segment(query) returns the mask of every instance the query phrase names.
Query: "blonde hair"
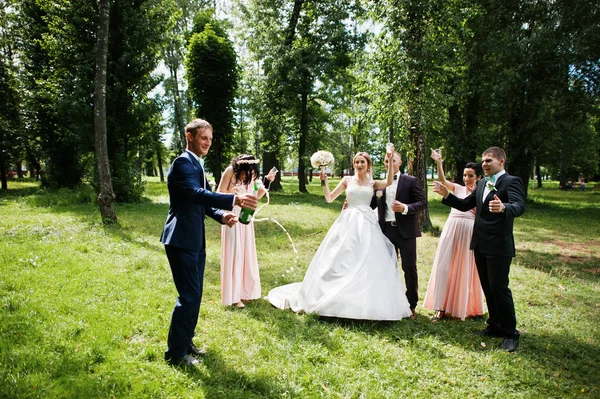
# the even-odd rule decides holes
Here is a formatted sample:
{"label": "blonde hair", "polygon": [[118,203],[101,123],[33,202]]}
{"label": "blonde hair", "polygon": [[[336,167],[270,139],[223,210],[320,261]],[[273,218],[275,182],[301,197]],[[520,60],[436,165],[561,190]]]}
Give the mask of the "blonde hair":
{"label": "blonde hair", "polygon": [[195,137],[198,131],[204,129],[208,129],[213,130],[213,128],[211,124],[207,121],[203,119],[198,118],[191,121],[186,125],[185,129],[186,133],[190,133],[193,137]]}
{"label": "blonde hair", "polygon": [[370,173],[372,166],[372,161],[370,155],[366,152],[357,152],[354,157],[353,160],[352,164],[354,165],[355,161],[356,161],[357,157],[361,156],[365,158],[367,161],[368,166],[368,170]]}

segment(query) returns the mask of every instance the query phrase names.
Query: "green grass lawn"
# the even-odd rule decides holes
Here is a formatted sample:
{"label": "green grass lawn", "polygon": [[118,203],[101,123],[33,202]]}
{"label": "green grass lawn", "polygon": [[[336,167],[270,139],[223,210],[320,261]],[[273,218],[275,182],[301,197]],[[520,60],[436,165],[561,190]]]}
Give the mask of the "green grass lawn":
{"label": "green grass lawn", "polygon": [[[242,309],[221,306],[219,280],[220,225],[207,219],[208,254],[204,296],[195,342],[209,352],[200,366],[192,371],[170,367],[163,361],[169,322],[176,295],[164,249],[159,240],[169,203],[165,185],[149,178],[146,189],[147,202],[117,206],[119,226],[103,226],[89,190],[46,192],[30,181],[9,181],[9,191],[0,193],[0,398],[431,398],[600,398],[600,191],[560,192],[552,182],[542,189],[530,189],[526,213],[515,222],[517,252],[510,278],[522,341],[517,353],[510,354],[497,349],[501,339],[475,337],[473,331],[484,327],[485,319],[430,321],[432,312],[419,307],[417,321],[375,322],[328,319],[277,310],[264,300],[254,301]],[[276,286],[301,280],[321,240],[339,213],[343,198],[326,205],[317,180],[309,185],[310,194],[299,194],[293,182],[284,181],[284,193],[272,193],[271,204],[262,209],[258,217],[273,218],[286,227],[299,253],[294,252],[286,234],[271,220],[255,224],[263,294]],[[438,238],[427,234],[418,239],[420,298],[424,297]],[[442,227],[450,210],[429,190],[429,209],[434,226]]]}

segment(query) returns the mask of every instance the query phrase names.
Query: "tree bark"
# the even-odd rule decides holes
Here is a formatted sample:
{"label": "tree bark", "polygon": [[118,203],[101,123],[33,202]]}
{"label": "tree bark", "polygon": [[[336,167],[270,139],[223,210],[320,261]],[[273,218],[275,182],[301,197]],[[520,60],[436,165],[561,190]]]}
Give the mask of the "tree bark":
{"label": "tree bark", "polygon": [[[428,192],[427,179],[426,162],[425,139],[424,135],[418,127],[411,127],[410,138],[413,148],[415,149],[414,158],[408,162],[408,167],[409,173],[417,179],[423,191],[425,197],[425,201],[427,202]],[[427,206],[425,209],[418,214],[420,225],[424,232],[431,229],[432,225]]]}
{"label": "tree bark", "polygon": [[7,170],[6,163],[1,154],[0,152],[0,171],[1,189],[4,190],[8,190],[7,179],[8,181],[7,174]]}
{"label": "tree bark", "polygon": [[298,169],[299,189],[300,193],[307,193],[306,182],[305,163],[306,153],[305,155],[306,147],[306,141],[308,134],[308,90],[303,90],[301,104],[300,130],[299,145],[298,149],[299,163]]}
{"label": "tree bark", "polygon": [[109,0],[100,0],[99,5],[99,17],[96,52],[95,92],[94,101],[95,156],[98,171],[99,189],[98,200],[103,223],[117,223],[117,216],[114,207],[115,195],[113,191],[108,154],[107,141],[106,100],[107,61],[108,45],[108,36],[110,16],[110,7]]}

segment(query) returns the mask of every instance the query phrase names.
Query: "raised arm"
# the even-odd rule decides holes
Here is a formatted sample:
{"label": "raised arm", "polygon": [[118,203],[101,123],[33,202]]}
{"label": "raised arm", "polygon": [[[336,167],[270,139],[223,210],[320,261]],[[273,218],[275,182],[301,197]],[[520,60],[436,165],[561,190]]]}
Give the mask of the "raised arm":
{"label": "raised arm", "polygon": [[390,152],[386,152],[386,158],[388,161],[387,176],[386,180],[376,180],[375,179],[373,188],[376,189],[381,189],[390,186],[393,182],[394,173],[393,172],[393,164],[392,160],[394,155],[394,149],[392,146],[392,151]]}
{"label": "raised arm", "polygon": [[449,181],[445,178],[445,174],[443,168],[443,162],[441,154],[441,150],[439,153],[433,149],[431,149],[431,158],[435,161],[437,165],[438,179],[443,185],[447,187],[449,191],[453,193],[455,190],[455,184]]}
{"label": "raised arm", "polygon": [[328,182],[328,178],[326,174],[321,170],[320,179],[325,181],[325,185],[323,186],[324,192],[324,196],[327,203],[330,203],[336,199],[340,194],[344,192],[347,184],[346,179],[343,178],[335,189],[330,193]]}

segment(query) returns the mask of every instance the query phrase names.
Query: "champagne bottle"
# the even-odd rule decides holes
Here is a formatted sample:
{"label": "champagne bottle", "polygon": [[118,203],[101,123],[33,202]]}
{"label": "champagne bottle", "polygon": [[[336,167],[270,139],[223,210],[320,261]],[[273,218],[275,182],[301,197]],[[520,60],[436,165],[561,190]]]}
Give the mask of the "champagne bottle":
{"label": "champagne bottle", "polygon": [[[249,224],[252,219],[253,215],[255,211],[247,208],[242,208],[240,214],[239,218],[239,222],[243,224]],[[257,180],[255,179],[253,184],[253,188],[252,195],[256,196],[258,192],[258,187]]]}

